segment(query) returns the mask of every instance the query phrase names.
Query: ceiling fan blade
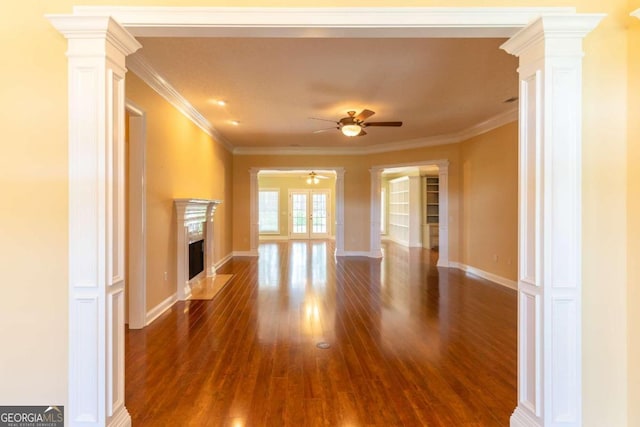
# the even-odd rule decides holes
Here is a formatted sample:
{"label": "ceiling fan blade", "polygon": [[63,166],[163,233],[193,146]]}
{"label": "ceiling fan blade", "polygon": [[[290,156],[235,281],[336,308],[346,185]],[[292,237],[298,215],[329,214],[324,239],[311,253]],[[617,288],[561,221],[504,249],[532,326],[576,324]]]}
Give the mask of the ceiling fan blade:
{"label": "ceiling fan blade", "polygon": [[365,127],[374,126],[400,127],[404,123],[400,121],[396,121],[394,122],[370,122],[361,124]]}
{"label": "ceiling fan blade", "polygon": [[355,120],[359,121],[363,121],[367,119],[369,117],[375,114],[375,112],[367,109],[364,109],[362,112],[355,117]]}
{"label": "ceiling fan blade", "polygon": [[368,134],[364,131],[364,130],[363,128],[360,133],[357,135],[355,136],[363,136]]}
{"label": "ceiling fan blade", "polygon": [[320,133],[332,130],[340,129],[337,127],[332,127],[330,128],[321,129],[313,131],[314,135],[316,133]]}
{"label": "ceiling fan blade", "polygon": [[325,119],[323,118],[309,117],[308,119],[318,120],[331,122],[334,123],[338,124],[339,123],[334,120]]}

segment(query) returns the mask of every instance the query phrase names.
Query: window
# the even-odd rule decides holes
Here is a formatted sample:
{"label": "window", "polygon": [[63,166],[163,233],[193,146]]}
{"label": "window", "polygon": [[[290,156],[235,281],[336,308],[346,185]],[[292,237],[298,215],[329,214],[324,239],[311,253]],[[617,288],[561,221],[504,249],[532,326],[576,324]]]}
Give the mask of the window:
{"label": "window", "polygon": [[279,233],[279,190],[259,190],[259,233]]}

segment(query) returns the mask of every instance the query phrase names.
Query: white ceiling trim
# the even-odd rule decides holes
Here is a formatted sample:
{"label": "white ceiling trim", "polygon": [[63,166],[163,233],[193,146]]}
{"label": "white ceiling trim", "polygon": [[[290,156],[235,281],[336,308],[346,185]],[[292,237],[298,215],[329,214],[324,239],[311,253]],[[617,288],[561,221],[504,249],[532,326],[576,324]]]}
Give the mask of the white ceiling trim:
{"label": "white ceiling trim", "polygon": [[330,147],[324,148],[316,147],[238,147],[233,150],[233,155],[364,155],[405,150],[459,143],[507,124],[518,120],[518,109],[516,108],[505,113],[502,113],[482,122],[461,131],[450,134],[396,142],[367,147]]}
{"label": "white ceiling trim", "polygon": [[155,91],[212,138],[223,146],[229,151],[233,151],[234,146],[216,130],[208,120],[162,76],[156,71],[140,53],[127,57],[127,67]]}
{"label": "white ceiling trim", "polygon": [[135,36],[152,37],[156,36],[171,37],[236,37],[240,36],[261,37],[378,37],[476,37],[509,37],[540,15],[576,13],[574,7],[473,8],[445,8],[423,7],[391,8],[387,7],[301,8],[227,7],[147,7],[107,6],[76,6],[73,10],[75,15],[110,15]]}

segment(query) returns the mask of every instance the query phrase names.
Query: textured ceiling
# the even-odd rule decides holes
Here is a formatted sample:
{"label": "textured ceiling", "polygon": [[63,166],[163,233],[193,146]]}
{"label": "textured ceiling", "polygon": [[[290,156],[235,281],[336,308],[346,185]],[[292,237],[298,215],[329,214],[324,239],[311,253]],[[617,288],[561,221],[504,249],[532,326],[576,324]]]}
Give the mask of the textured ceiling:
{"label": "textured ceiling", "polygon": [[[400,39],[246,38],[140,38],[143,48],[140,53],[174,87],[235,147],[343,147],[372,146],[456,133],[516,107],[503,102],[517,94],[517,59],[498,48],[504,39]],[[376,111],[369,121],[404,121],[402,128],[371,127],[367,136],[348,138],[336,130],[314,134],[313,131],[333,126],[330,122],[309,119],[312,117],[339,121],[350,110],[360,111],[365,108]],[[222,99],[228,103],[221,107],[211,101]],[[239,127],[232,125],[233,120],[240,121]]]}

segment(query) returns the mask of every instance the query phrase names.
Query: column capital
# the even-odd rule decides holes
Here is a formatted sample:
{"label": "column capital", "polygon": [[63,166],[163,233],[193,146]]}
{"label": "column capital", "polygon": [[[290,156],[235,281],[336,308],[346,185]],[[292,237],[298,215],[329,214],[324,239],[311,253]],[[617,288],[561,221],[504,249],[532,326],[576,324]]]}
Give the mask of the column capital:
{"label": "column capital", "polygon": [[[57,30],[69,41],[78,39],[93,40],[100,43],[106,42],[116,48],[122,55],[126,56],[135,52],[143,46],[132,35],[110,16],[89,16],[67,15],[47,15],[46,17]],[[78,56],[89,55],[94,56],[96,53],[94,45],[76,46],[72,47],[70,44],[67,56]]]}
{"label": "column capital", "polygon": [[607,14],[593,14],[551,15],[544,15],[538,18],[501,45],[502,49],[511,54],[519,56],[533,47],[539,46],[542,41],[553,39],[564,41],[563,42],[544,45],[544,49],[540,52],[541,56],[546,55],[560,54],[564,56],[582,56],[581,40],[594,29]]}

